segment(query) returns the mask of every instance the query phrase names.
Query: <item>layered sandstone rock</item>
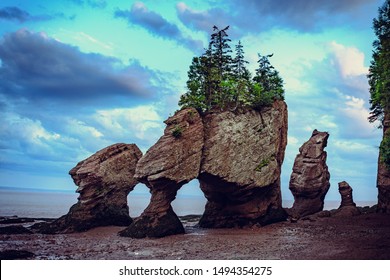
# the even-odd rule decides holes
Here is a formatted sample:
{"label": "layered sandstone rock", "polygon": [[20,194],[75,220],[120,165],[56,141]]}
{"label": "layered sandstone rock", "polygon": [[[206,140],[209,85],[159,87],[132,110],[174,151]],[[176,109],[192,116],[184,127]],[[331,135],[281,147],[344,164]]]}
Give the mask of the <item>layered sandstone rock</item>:
{"label": "layered sandstone rock", "polygon": [[171,202],[175,199],[177,191],[186,183],[198,176],[200,165],[203,146],[204,133],[202,120],[198,112],[194,109],[186,109],[180,111],[172,117],[165,121],[167,126],[162,137],[158,141],[155,145],[151,147],[138,163],[135,176],[139,181],[145,184],[150,188],[151,196],[151,201],[140,217],[139,217],[126,229],[119,234],[126,236],[138,238],[149,237],[161,237],[174,234],[184,233],[184,229],[179,219],[172,209]]}
{"label": "layered sandstone rock", "polygon": [[129,225],[132,221],[129,215],[129,208],[127,202],[127,197],[129,193],[137,184],[137,180],[133,178],[138,160],[142,157],[142,153],[135,144],[125,144],[121,143],[112,145],[101,150],[90,157],[80,162],[69,172],[78,188],[76,191],[81,195],[78,198],[78,202],[71,207],[68,213],[50,224],[41,224],[38,228],[40,232],[49,233],[84,231],[94,227],[112,225],[124,226]]}
{"label": "layered sandstone rock", "polygon": [[273,107],[263,109],[262,111],[248,110],[241,113],[235,113],[228,111],[220,113],[211,113],[205,116],[204,120],[205,130],[205,142],[199,179],[201,188],[208,200],[205,211],[200,221],[200,227],[227,227],[242,226],[255,223],[265,224],[285,219],[285,213],[281,206],[280,179],[281,167],[287,142],[287,106],[283,101],[274,102]]}
{"label": "layered sandstone rock", "polygon": [[181,110],[166,121],[167,126],[162,137],[158,141],[138,162],[135,177],[149,187],[152,195],[150,203],[143,213],[126,229],[119,234],[136,238],[149,237],[160,237],[184,232],[183,226],[172,209],[171,203],[175,198],[177,191],[184,184],[195,178],[199,179],[201,187],[208,201],[205,212],[200,222],[202,227],[225,227],[242,226],[255,223],[265,224],[286,219],[286,214],[281,206],[280,181],[280,173],[287,141],[287,106],[283,101],[276,101],[274,105],[261,111],[247,110],[240,112],[212,112],[201,117],[195,109]]}
{"label": "layered sandstone rock", "polygon": [[[383,213],[390,213],[390,169],[386,165],[381,159],[381,154],[379,154],[378,163],[377,185],[378,191],[378,204],[377,211]],[[383,142],[385,139],[385,137],[390,137],[390,114],[386,112],[384,116],[383,127]]]}
{"label": "layered sandstone rock", "polygon": [[326,166],[327,153],[323,150],[327,146],[327,142],[329,135],[327,132],[321,132],[314,130],[310,139],[302,145],[295,160],[292,173],[290,179],[289,187],[294,197],[294,203],[292,208],[290,211],[295,218],[303,217],[323,210],[325,196],[330,186],[329,180],[330,176],[327,165]]}
{"label": "layered sandstone rock", "polygon": [[353,198],[352,193],[353,191],[351,187],[347,182],[343,181],[338,183],[339,191],[339,192],[341,196],[341,203],[339,209],[338,208],[336,212],[335,210],[334,216],[341,216],[345,217],[350,216],[355,216],[360,214],[360,210],[355,206],[357,205],[353,202]]}
{"label": "layered sandstone rock", "polygon": [[390,171],[382,161],[379,158],[378,163],[377,188],[378,188],[378,206],[377,211],[381,213],[390,213]]}

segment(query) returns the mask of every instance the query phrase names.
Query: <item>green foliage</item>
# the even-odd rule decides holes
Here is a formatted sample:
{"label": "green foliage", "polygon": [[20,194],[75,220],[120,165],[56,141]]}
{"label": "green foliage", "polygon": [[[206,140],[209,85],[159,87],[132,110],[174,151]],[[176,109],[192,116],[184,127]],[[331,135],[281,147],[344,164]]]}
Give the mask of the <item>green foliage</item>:
{"label": "green foliage", "polygon": [[176,138],[176,139],[181,137],[183,132],[183,128],[181,126],[177,125],[176,125],[172,131],[172,136]]}
{"label": "green foliage", "polygon": [[270,162],[270,159],[265,159],[261,161],[259,165],[255,168],[255,171],[260,172],[262,171],[260,170],[264,167],[268,166]]}
{"label": "green foliage", "polygon": [[371,103],[369,121],[372,122],[379,120],[383,126],[384,115],[390,113],[390,0],[386,0],[382,7],[379,8],[378,13],[378,18],[373,20],[373,27],[377,38],[373,44],[374,49],[373,54],[373,59],[370,66],[368,76],[370,88],[370,105]]}
{"label": "green foliage", "polygon": [[380,160],[385,164],[386,168],[390,170],[390,133],[386,133],[380,145]]}
{"label": "green foliage", "polygon": [[256,109],[260,109],[266,106],[271,106],[274,100],[284,100],[284,95],[283,82],[278,73],[270,63],[268,58],[273,55],[263,56],[259,55],[259,66],[253,79],[251,78],[251,74],[246,67],[247,62],[244,57],[244,51],[240,40],[236,46],[234,59],[230,54],[232,52],[229,44],[230,40],[227,33],[228,27],[221,30],[214,26],[208,49],[199,57],[194,57],[188,72],[187,92],[180,97],[179,106],[183,108],[193,107],[202,112],[216,109],[233,111],[240,107],[251,107]]}

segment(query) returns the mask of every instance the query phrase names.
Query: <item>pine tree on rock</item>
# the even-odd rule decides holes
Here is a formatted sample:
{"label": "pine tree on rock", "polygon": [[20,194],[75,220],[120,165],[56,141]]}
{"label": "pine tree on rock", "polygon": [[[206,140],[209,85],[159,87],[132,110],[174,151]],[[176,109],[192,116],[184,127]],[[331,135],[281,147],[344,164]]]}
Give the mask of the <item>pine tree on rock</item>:
{"label": "pine tree on rock", "polygon": [[379,127],[383,129],[383,138],[379,148],[378,171],[377,179],[378,199],[377,211],[380,212],[390,213],[390,0],[386,0],[382,7],[378,9],[378,17],[373,22],[374,31],[377,38],[373,44],[373,59],[370,66],[368,76],[370,88],[370,110],[369,122],[380,121]]}
{"label": "pine tree on rock", "polygon": [[216,26],[214,26],[208,47],[202,55],[193,59],[188,72],[187,92],[180,97],[179,104],[182,108],[192,107],[196,109],[200,112],[206,112],[212,110],[229,110],[234,111],[240,107],[251,107],[259,110],[265,106],[271,106],[274,100],[284,100],[283,82],[278,73],[270,63],[268,58],[272,56],[259,57],[259,67],[256,71],[256,75],[252,82],[251,74],[246,67],[247,61],[245,60],[243,47],[240,40],[236,46],[234,60],[231,55],[232,51],[229,44],[230,40],[227,33],[229,26],[221,30]]}
{"label": "pine tree on rock", "polygon": [[385,115],[390,111],[390,1],[387,0],[381,8],[379,8],[379,13],[378,18],[373,20],[373,26],[377,40],[374,41],[373,46],[374,47],[373,54],[373,58],[369,71],[368,77],[369,81],[371,98],[370,97],[371,110],[369,118],[370,122],[380,121],[383,127]]}
{"label": "pine tree on rock", "polygon": [[253,79],[254,83],[250,100],[255,108],[259,108],[271,105],[274,99],[283,100],[284,96],[283,81],[279,74],[271,64],[268,59],[274,54],[262,56],[261,54],[258,54],[259,59],[255,77]]}

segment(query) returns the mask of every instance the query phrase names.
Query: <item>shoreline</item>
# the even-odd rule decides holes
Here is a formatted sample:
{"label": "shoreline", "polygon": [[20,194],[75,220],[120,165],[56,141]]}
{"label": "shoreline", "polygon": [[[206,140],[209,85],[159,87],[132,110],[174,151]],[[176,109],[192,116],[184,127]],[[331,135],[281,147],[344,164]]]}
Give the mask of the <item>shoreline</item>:
{"label": "shoreline", "polygon": [[[185,234],[174,235],[156,239],[151,238],[135,239],[119,236],[118,232],[126,227],[111,226],[95,228],[85,232],[65,234],[48,235],[33,233],[9,234],[0,234],[0,255],[4,258],[7,251],[13,253],[13,259],[34,259],[39,260],[62,259],[86,260],[153,259],[171,260],[178,259],[268,259],[303,260],[310,259],[314,260],[323,259],[390,259],[390,214],[373,213],[374,207],[366,207],[361,215],[349,217],[327,217],[316,214],[294,222],[287,221],[260,227],[255,226],[244,228],[212,229],[198,228],[197,223],[200,215],[188,215],[180,217],[186,230]],[[20,225],[31,224],[31,219],[18,224]],[[0,222],[1,227],[10,225]],[[17,251],[24,253],[26,255],[17,255]]]}

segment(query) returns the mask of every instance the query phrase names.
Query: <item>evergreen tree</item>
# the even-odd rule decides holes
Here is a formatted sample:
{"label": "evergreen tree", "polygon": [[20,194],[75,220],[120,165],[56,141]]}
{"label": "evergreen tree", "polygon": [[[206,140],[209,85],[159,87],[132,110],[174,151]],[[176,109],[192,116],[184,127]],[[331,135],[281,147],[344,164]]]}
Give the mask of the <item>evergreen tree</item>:
{"label": "evergreen tree", "polygon": [[370,66],[368,76],[370,88],[370,105],[371,103],[369,121],[373,122],[377,120],[381,121],[381,126],[383,126],[385,117],[390,111],[390,1],[386,0],[382,7],[379,8],[378,13],[378,18],[373,20],[373,26],[375,34],[377,37],[373,44],[374,49],[373,52],[373,59]]}
{"label": "evergreen tree", "polygon": [[[380,161],[378,170],[381,170],[382,163],[389,172],[390,170],[390,0],[386,0],[384,4],[378,9],[378,18],[373,20],[373,26],[375,34],[377,38],[373,43],[373,59],[370,66],[368,76],[370,88],[370,105],[371,103],[369,121],[371,122],[380,121],[380,127],[383,128],[383,138],[380,145],[379,153]],[[379,187],[379,197],[382,197],[381,190],[383,186]],[[387,180],[383,180],[378,177],[378,182],[381,181],[385,182]]]}
{"label": "evergreen tree", "polygon": [[271,64],[268,59],[273,56],[273,54],[264,56],[258,54],[259,59],[258,62],[259,65],[255,72],[256,74],[253,79],[254,83],[251,94],[250,99],[250,103],[252,103],[255,108],[260,108],[265,106],[269,106],[275,100],[284,100],[284,96],[283,81],[279,74]]}
{"label": "evergreen tree", "polygon": [[234,59],[230,56],[231,50],[229,44],[230,40],[227,33],[229,26],[221,30],[214,26],[209,45],[204,54],[199,57],[193,58],[192,63],[188,71],[187,92],[181,96],[179,104],[182,108],[193,107],[202,112],[204,112],[214,109],[226,110],[226,109],[234,111],[240,106],[249,106],[258,109],[272,105],[274,100],[284,98],[283,82],[278,73],[267,59],[273,55],[265,56],[259,56],[259,65],[252,83],[251,74],[246,67],[247,61],[245,60],[243,47],[240,41],[236,47],[236,51]]}
{"label": "evergreen tree", "polygon": [[229,82],[231,89],[233,92],[233,101],[230,107],[231,110],[235,110],[241,102],[241,104],[246,102],[248,98],[250,87],[251,89],[251,75],[249,71],[246,66],[249,62],[245,60],[243,46],[240,40],[235,48],[235,56],[232,62],[232,77]]}
{"label": "evergreen tree", "polygon": [[206,91],[205,87],[207,83],[206,82],[207,75],[203,72],[207,69],[204,64],[202,57],[194,57],[191,65],[188,72],[188,76],[187,87],[188,91],[180,97],[179,106],[186,107],[192,107],[197,109],[203,111],[207,110],[206,103]]}
{"label": "evergreen tree", "polygon": [[243,47],[241,43],[241,41],[239,41],[235,48],[236,52],[235,58],[233,60],[232,67],[233,75],[237,78],[244,78],[248,76],[249,72],[246,67],[245,64],[248,64],[249,62],[245,60],[244,56],[244,52]]}
{"label": "evergreen tree", "polygon": [[226,78],[231,72],[231,68],[232,58],[230,54],[232,52],[229,43],[231,41],[228,37],[227,30],[229,29],[229,25],[220,31],[218,27],[214,26],[213,29],[214,33],[211,34],[210,47],[215,67],[217,68],[220,81]]}
{"label": "evergreen tree", "polygon": [[211,35],[209,46],[209,53],[211,61],[211,65],[212,69],[211,74],[212,74],[211,79],[213,90],[211,95],[209,99],[208,98],[211,107],[215,107],[224,108],[227,102],[228,103],[230,98],[229,94],[230,92],[225,90],[224,86],[229,79],[231,74],[231,69],[232,59],[230,53],[232,52],[229,43],[231,41],[228,37],[227,31],[230,27],[228,26],[221,30],[216,26],[213,27],[213,33]]}

